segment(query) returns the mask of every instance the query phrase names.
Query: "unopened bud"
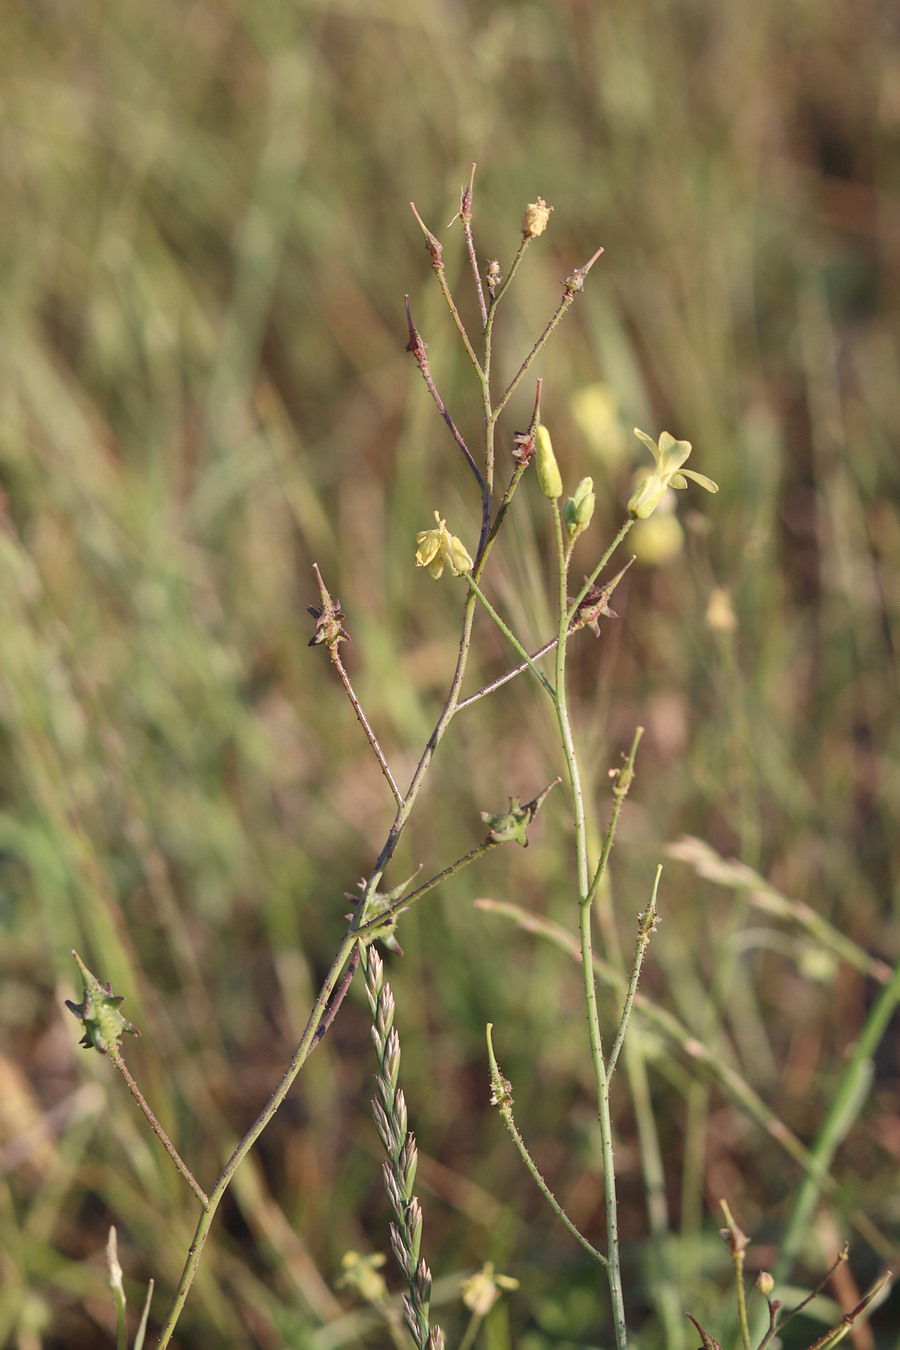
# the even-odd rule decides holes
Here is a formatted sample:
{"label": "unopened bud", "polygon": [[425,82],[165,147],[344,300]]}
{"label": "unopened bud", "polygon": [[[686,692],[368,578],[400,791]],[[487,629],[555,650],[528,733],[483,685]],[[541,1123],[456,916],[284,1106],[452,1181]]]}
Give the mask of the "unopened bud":
{"label": "unopened bud", "polygon": [[539,486],[543,495],[552,500],[561,496],[563,491],[561,476],[553,450],[550,435],[545,426],[541,425],[536,432],[536,463]]}
{"label": "unopened bud", "polygon": [[774,1280],[772,1275],[767,1271],[762,1271],[758,1274],[756,1282],[758,1289],[767,1299],[771,1293],[774,1287]]}
{"label": "unopened bud", "polygon": [[573,494],[566,502],[563,508],[563,516],[570,538],[574,538],[586,529],[594,512],[596,500],[591,477],[585,477],[578,484]]}
{"label": "unopened bud", "polygon": [[523,214],[522,225],[523,236],[527,239],[533,238],[542,234],[546,228],[553,207],[548,206],[543,198],[539,196],[536,202],[528,204]]}

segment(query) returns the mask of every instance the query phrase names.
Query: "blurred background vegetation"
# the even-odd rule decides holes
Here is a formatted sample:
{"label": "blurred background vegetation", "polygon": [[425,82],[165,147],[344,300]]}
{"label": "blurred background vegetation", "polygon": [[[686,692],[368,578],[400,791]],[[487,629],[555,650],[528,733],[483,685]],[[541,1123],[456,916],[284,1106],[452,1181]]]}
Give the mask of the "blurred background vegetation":
{"label": "blurred background vegetation", "polygon": [[[393,804],[322,649],[308,649],[315,560],[347,613],[351,675],[403,783],[429,731],[452,668],[463,587],[413,569],[414,535],[438,507],[471,548],[478,534],[472,484],[405,350],[405,292],[454,415],[476,441],[479,402],[448,323],[408,201],[440,237],[467,316],[474,314],[454,211],[476,160],[475,231],[483,261],[514,256],[523,206],[541,193],[555,208],[547,235],[533,246],[500,322],[499,374],[513,372],[559,300],[561,280],[602,244],[606,252],[537,371],[566,484],[594,475],[599,510],[577,560],[585,571],[620,520],[642,450],[630,427],[685,437],[720,494],[681,493],[662,559],[633,567],[601,638],[576,643],[577,708],[596,823],[608,815],[608,773],[639,722],[648,727],[606,897],[626,950],[665,846],[687,833],[756,870],[790,902],[785,919],[765,911],[750,885],[717,884],[684,860],[669,860],[644,986],[807,1143],[814,1139],[878,988],[878,967],[836,959],[791,919],[801,900],[875,958],[897,961],[900,788],[895,637],[900,604],[898,283],[900,279],[900,18],[889,0],[619,0],[536,3],[412,0],[11,0],[2,8],[2,257],[0,775],[0,1344],[25,1349],[113,1344],[102,1248],[115,1222],[132,1307],[153,1275],[156,1325],[180,1273],[197,1208],[106,1061],[82,1052],[62,999],[81,998],[71,948],[120,993],[144,1037],[124,1047],[134,1074],[204,1185],[210,1182],[283,1070],[343,928],[347,899],[382,844]],[[594,1271],[544,1208],[489,1104],[482,1028],[487,1019],[540,1168],[579,1224],[601,1239],[603,1214],[578,972],[563,953],[471,903],[492,896],[573,927],[571,842],[561,796],[549,800],[529,851],[506,849],[408,914],[388,975],[395,989],[438,1315],[454,1345],[464,1324],[457,1282],[488,1258],[522,1285],[488,1320],[491,1348],[610,1344],[606,1302]],[[356,989],[224,1205],[178,1334],[182,1347],[329,1347],[388,1339],[338,1283],[344,1252],[390,1251],[376,1137],[368,1111],[373,1064],[361,989]],[[730,1314],[719,1197],[755,1239],[750,1265],[772,1264],[801,1172],[779,1145],[669,1040],[638,1025],[665,1163],[668,1289],[720,1334]],[[455,723],[389,880],[439,868],[483,837],[478,812],[532,797],[560,768],[546,709],[522,680]],[[860,1288],[888,1257],[900,1217],[897,1028],[888,1025],[833,1169],[841,1195],[806,1231],[797,1280],[823,1267],[845,1235]],[[616,1095],[628,1299],[642,1347],[679,1346],[687,1321],[660,1313],[661,1245],[650,1238],[634,1080]],[[490,580],[493,597],[534,645],[548,636],[550,582],[544,504],[529,481]],[[499,674],[507,654],[484,621],[473,679]],[[532,394],[513,406],[500,445],[502,480]],[[874,1322],[879,1345],[897,1344],[889,1307]]]}

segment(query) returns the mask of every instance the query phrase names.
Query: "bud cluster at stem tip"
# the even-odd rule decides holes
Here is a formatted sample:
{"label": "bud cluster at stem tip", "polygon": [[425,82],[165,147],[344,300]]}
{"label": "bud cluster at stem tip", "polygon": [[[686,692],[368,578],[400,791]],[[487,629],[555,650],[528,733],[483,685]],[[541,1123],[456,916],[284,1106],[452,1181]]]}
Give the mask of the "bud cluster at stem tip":
{"label": "bud cluster at stem tip", "polygon": [[593,515],[596,501],[592,478],[586,476],[578,484],[572,496],[568,498],[563,508],[563,517],[570,540],[573,540],[587,528]]}

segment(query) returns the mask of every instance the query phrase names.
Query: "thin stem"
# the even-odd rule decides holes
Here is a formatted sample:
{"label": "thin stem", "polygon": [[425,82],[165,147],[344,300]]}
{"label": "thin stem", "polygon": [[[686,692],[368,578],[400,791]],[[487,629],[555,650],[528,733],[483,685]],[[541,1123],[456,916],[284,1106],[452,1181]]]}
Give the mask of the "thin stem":
{"label": "thin stem", "polygon": [[328,652],[340,680],[362,726],[395,799],[398,804],[402,803],[402,794],[398,788],[377,738],[366,717],[340,656],[338,644],[328,644]]}
{"label": "thin stem", "polygon": [[[528,667],[535,675],[551,698],[555,702],[556,692],[551,684],[536,665],[534,660],[527,652],[524,647],[494,609],[470,574],[466,574],[471,589],[481,602],[496,625],[517,651],[524,659],[523,669]],[[558,640],[558,638],[537,653],[539,655],[552,648]],[[512,676],[507,674],[500,683]]]}
{"label": "thin stem", "polygon": [[[534,410],[528,432],[524,437],[514,437],[523,452],[518,456],[515,468],[492,523],[491,519],[494,470],[493,448],[494,444],[494,415],[491,409],[489,383],[485,381],[483,393],[486,433],[486,443],[489,449],[489,483],[483,494],[483,519],[479,551],[497,535],[527,467],[533,452],[536,430],[540,423],[540,411],[542,387],[542,379],[536,379]],[[532,449],[526,453],[524,447],[529,445]]]}
{"label": "thin stem", "polygon": [[488,312],[481,280],[471,226],[472,218],[472,204],[474,179],[476,166],[473,162],[469,184],[462,194],[459,216],[463,225],[466,244],[479,304],[483,328],[487,325]]}
{"label": "thin stem", "polygon": [[531,237],[523,235],[516,254],[507,274],[497,289],[490,306],[487,324],[492,325],[493,321],[493,316],[497,306],[503,298],[513,280],[527,248]]}
{"label": "thin stem", "polygon": [[486,1030],[488,1052],[492,1082],[492,1104],[497,1106],[507,1128],[526,1167],[550,1206],[579,1244],[596,1260],[606,1268],[610,1265],[607,1258],[588,1241],[569,1218],[549,1187],[536,1165],[516,1125],[514,1118],[511,1085],[501,1073],[493,1048],[492,1039],[493,1023],[487,1023]]}
{"label": "thin stem", "polygon": [[484,1314],[476,1311],[473,1312],[465,1332],[458,1346],[458,1350],[470,1350],[474,1344],[478,1334],[484,1321]]}
{"label": "thin stem", "polygon": [[412,319],[408,295],[404,296],[408,323],[409,342],[407,349],[414,357],[429,391],[441,415],[462,452],[479,485],[480,489],[484,490],[484,479],[462,436],[437,391],[430,369],[430,364],[425,354],[426,345],[415,327]]}
{"label": "thin stem", "polygon": [[426,237],[426,243],[433,260],[433,267],[443,294],[464,347],[476,371],[482,376],[482,368],[472,346],[446,280],[445,271],[441,258],[442,247],[435,237],[426,227],[414,204],[410,202],[411,208]]}
{"label": "thin stem", "polygon": [[409,906],[442,883],[499,845],[500,841],[489,838],[484,841],[407,895],[401,897],[355,930],[358,937],[362,940],[376,934],[386,921],[406,910]]}
{"label": "thin stem", "polygon": [[158,1137],[180,1172],[205,1208],[209,1208],[209,1199],[179,1154],[163,1127],[157,1119],[127,1067],[117,1046],[110,1045],[109,1058],[124,1079],[131,1094],[148,1121],[154,1134]]}
{"label": "thin stem", "polygon": [[522,363],[519,369],[506,389],[499,401],[496,411],[497,417],[501,414],[512,395],[518,387],[532,363],[543,348],[572,302],[573,296],[565,294],[560,302],[557,310],[549,321],[544,330]]}
{"label": "thin stem", "polygon": [[[613,791],[613,809],[597,866],[589,891],[589,900],[593,902],[601,880],[606,870],[614,839],[621,810],[633,780],[635,756],[645,729],[640,725],[635,731],[631,747],[621,768],[615,771],[616,782]],[[653,894],[655,902],[656,886]]]}
{"label": "thin stem", "polygon": [[346,996],[360,961],[360,949],[358,944],[353,950],[345,971],[338,986],[329,999],[325,1012],[319,1025],[316,1030],[310,1052],[317,1046],[333,1022]]}
{"label": "thin stem", "polygon": [[134,1350],[143,1350],[143,1347],[148,1323],[152,1297],[155,1283],[153,1279],[148,1280],[148,1286],[134,1343]]}
{"label": "thin stem", "polygon": [[[653,1029],[675,1045],[692,1065],[701,1068],[783,1151],[802,1171],[817,1176],[824,1192],[840,1204],[853,1226],[886,1262],[895,1255],[895,1244],[858,1208],[853,1208],[848,1197],[839,1186],[821,1167],[800,1140],[741,1076],[716,1053],[705,1045],[674,1016],[639,992],[634,999],[634,1010]],[[582,960],[580,941],[565,928],[513,903],[483,898],[474,902],[479,909],[504,915],[525,931],[543,937],[579,964]],[[594,973],[604,986],[620,995],[625,995],[627,986],[624,974],[595,955]]]}
{"label": "thin stem", "polygon": [[518,268],[530,240],[524,234],[508,274],[491,301],[484,327],[484,361],[481,373],[482,397],[485,425],[485,488],[483,494],[483,512],[482,529],[479,547],[479,559],[491,536],[492,497],[495,465],[495,427],[500,411],[492,408],[491,382],[493,347],[494,323],[497,306],[506,292]]}
{"label": "thin stem", "polygon": [[[421,756],[406,794],[399,807],[385,843],[364,888],[351,925],[351,930],[355,933],[368,917],[367,912],[385,869],[396,848],[422,786],[435,752],[455,713],[469,655],[474,614],[477,597],[470,588],[467,594],[457,662],[447,699]],[[476,571],[482,570],[488,556],[486,551],[476,565]]]}
{"label": "thin stem", "polygon": [[496,537],[511,503],[513,497],[528,466],[528,460],[517,463],[503,497],[498,508],[497,513],[490,530],[490,539]]}
{"label": "thin stem", "polygon": [[[577,295],[583,288],[584,279],[593,264],[603,251],[601,246],[584,267],[576,269],[566,281],[563,296],[557,309],[509,385],[498,403],[495,415],[499,417],[530,366],[548,340]],[[520,248],[516,261],[517,264],[525,247]],[[512,277],[512,272],[502,289],[504,291]]]}
{"label": "thin stem", "polygon": [[554,649],[559,639],[555,636],[525,660],[489,684],[484,686],[458,704],[457,711],[460,712],[471,704],[492,693],[517,676],[530,669],[534,669],[534,663],[541,657]]}
{"label": "thin stem", "polygon": [[205,1210],[198,1223],[179,1285],[157,1341],[157,1350],[161,1350],[169,1344],[197,1271],[216,1211],[238,1167],[272,1118],[292,1085],[300,1070],[317,1043],[316,1033],[327,1011],[330,999],[358,940],[351,928],[344,938],[318,994],[305,1030],[288,1068],[257,1119],[238,1144],[209,1195]]}
{"label": "thin stem", "polygon": [[657,914],[657,894],[662,868],[658,866],[650,900],[646,909],[639,917],[638,935],[634,959],[622,1013],[614,1042],[610,1052],[607,1064],[607,1077],[612,1078],[623,1043],[638,987],[642,965],[651,934],[655,931]]}
{"label": "thin stem", "polygon": [[750,1241],[734,1220],[727,1202],[723,1199],[720,1204],[725,1216],[727,1228],[721,1232],[728,1245],[734,1267],[736,1292],[743,1350],[751,1350],[750,1330],[747,1309],[744,1275],[747,1247]]}
{"label": "thin stem", "polygon": [[621,527],[612,542],[605,551],[600,560],[586,579],[583,586],[570,606],[568,612],[568,621],[570,625],[574,618],[580,605],[602,570],[603,570],[618,547],[635,523],[635,518],[629,516]]}
{"label": "thin stem", "polygon": [[569,777],[574,819],[579,897],[579,926],[583,979],[588,1019],[590,1048],[596,1086],[601,1139],[601,1159],[604,1178],[607,1231],[607,1270],[617,1350],[627,1350],[628,1343],[619,1251],[615,1163],[613,1151],[608,1070],[604,1059],[598,1009],[591,927],[592,906],[588,880],[587,833],[582,787],[567,700],[566,671],[567,636],[570,619],[567,607],[567,554],[558,499],[552,501],[559,564],[558,627],[555,682],[557,719]]}

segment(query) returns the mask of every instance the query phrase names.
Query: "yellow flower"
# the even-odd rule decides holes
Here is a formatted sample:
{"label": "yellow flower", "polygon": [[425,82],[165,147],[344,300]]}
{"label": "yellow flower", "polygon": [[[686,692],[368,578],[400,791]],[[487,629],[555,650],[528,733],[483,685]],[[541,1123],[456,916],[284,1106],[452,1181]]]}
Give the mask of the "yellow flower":
{"label": "yellow flower", "polygon": [[710,492],[715,493],[719,490],[717,484],[705,476],[690,470],[682,470],[682,466],[690,455],[692,447],[691,442],[676,440],[667,431],[660,434],[658,445],[645,433],[634,427],[634,433],[650,450],[656,462],[656,468],[648,474],[632,495],[628,503],[629,512],[640,519],[646,519],[656,510],[667,488],[683,489],[687,487],[687,478],[691,479]]}
{"label": "yellow flower", "polygon": [[473,560],[459,538],[450,534],[446,527],[446,522],[439,517],[439,512],[435,511],[435,519],[438,523],[438,528],[417,533],[416,539],[417,543],[416,566],[428,566],[431,576],[436,580],[441,577],[445,564],[449,566],[454,577],[462,575],[473,567]]}

